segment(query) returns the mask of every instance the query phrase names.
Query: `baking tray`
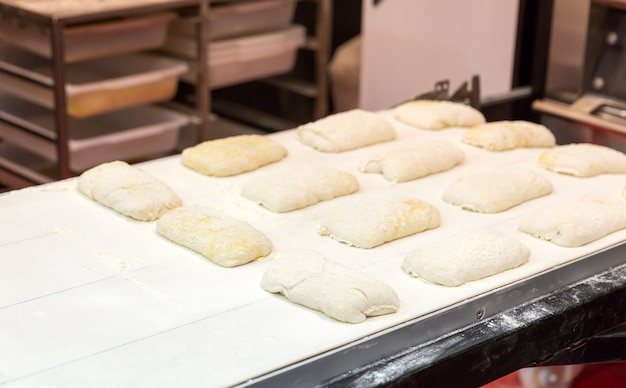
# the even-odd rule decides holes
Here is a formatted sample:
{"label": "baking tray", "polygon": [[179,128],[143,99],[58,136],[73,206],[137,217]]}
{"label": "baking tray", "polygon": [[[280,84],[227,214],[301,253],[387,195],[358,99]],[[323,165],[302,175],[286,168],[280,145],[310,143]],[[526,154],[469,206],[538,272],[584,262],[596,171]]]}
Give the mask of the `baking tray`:
{"label": "baking tray", "polygon": [[[151,15],[113,20],[69,27],[64,29],[65,62],[68,63],[124,53],[158,48],[164,43],[170,21],[176,17],[176,13],[166,12]],[[46,58],[52,58],[51,38],[49,32],[44,29],[26,25],[22,22],[9,19],[0,19],[0,40]]]}
{"label": "baking tray", "polygon": [[[131,161],[145,160],[171,152],[176,148],[181,127],[188,124],[189,120],[188,116],[159,106],[143,105],[84,119],[70,119],[68,147],[70,159],[69,166],[72,171],[81,172],[101,163],[117,159]],[[56,133],[54,125],[54,112],[16,97],[0,93],[0,139],[54,162],[57,158]]]}
{"label": "baking tray", "polygon": [[[66,78],[67,110],[69,115],[81,118],[138,105],[169,100],[176,92],[180,75],[187,71],[188,67],[184,62],[160,55],[145,53],[131,53],[75,63],[66,66]],[[54,108],[52,68],[50,60],[44,58],[5,44],[0,46],[0,69],[7,71],[0,74],[4,90],[50,109]]]}
{"label": "baking tray", "polygon": [[[224,87],[253,80],[286,73],[292,69],[295,63],[297,51],[305,42],[305,28],[297,24],[290,27],[275,31],[211,42],[208,49],[210,54],[208,59],[210,86],[214,88]],[[163,47],[163,52],[188,58],[189,71],[181,75],[181,79],[194,85],[197,81],[197,65],[195,60],[189,61],[190,57],[195,59],[197,43],[193,38],[180,35],[169,35]]]}
{"label": "baking tray", "polygon": [[[252,1],[228,3],[221,5],[213,5],[210,10],[207,26],[207,33],[211,40],[218,40],[256,34],[264,32],[281,30],[287,28],[291,24],[296,7],[297,0],[256,0]],[[177,19],[171,23],[169,30],[171,34],[194,38],[196,33],[193,19]]]}
{"label": "baking tray", "polygon": [[[157,235],[154,223],[134,222],[77,194],[74,179],[0,195],[3,218],[21,221],[0,227],[0,283],[12,291],[0,294],[0,319],[3,323],[1,364],[3,381],[9,388],[45,384],[78,385],[229,386],[259,384],[281,375],[291,384],[310,385],[316,369],[336,365],[370,346],[374,353],[362,352],[363,357],[382,357],[404,338],[419,340],[474,323],[480,306],[488,317],[506,306],[548,291],[542,288],[553,279],[558,284],[563,269],[583,263],[600,273],[605,265],[601,253],[626,241],[626,231],[621,231],[580,248],[563,248],[518,232],[517,223],[527,213],[596,193],[622,193],[624,175],[604,175],[583,180],[536,169],[554,184],[554,193],[497,214],[473,214],[441,201],[441,192],[450,182],[473,171],[500,166],[536,168],[535,160],[543,150],[525,148],[496,154],[459,143],[463,129],[456,128],[433,132],[412,128],[389,118],[399,133],[395,141],[339,154],[321,153],[298,143],[292,130],[269,135],[289,149],[289,155],[280,162],[231,178],[210,178],[182,167],[178,155],[138,165],[169,184],[187,204],[201,204],[218,208],[263,230],[275,245],[269,258],[235,268],[223,268]],[[260,277],[273,258],[312,250],[383,280],[394,287],[401,301],[398,313],[372,318],[360,324],[345,324],[261,290]],[[405,254],[421,244],[441,239],[466,228],[492,227],[519,239],[533,252],[527,265],[454,288],[433,285],[408,276],[399,268]],[[358,200],[414,196],[436,205],[442,214],[442,227],[366,250],[349,247],[316,233],[321,219]],[[361,185],[361,192],[286,214],[273,214],[240,196],[241,186],[249,179],[312,163],[353,171]],[[389,183],[381,175],[357,173],[356,167],[362,159],[415,141],[434,138],[449,139],[465,151],[466,162],[453,170],[401,184]],[[511,288],[528,281],[528,295]],[[547,283],[531,283],[545,274]],[[328,373],[320,369],[317,377],[322,381]],[[621,253],[610,260],[623,261]],[[379,338],[382,349],[372,346]]]}

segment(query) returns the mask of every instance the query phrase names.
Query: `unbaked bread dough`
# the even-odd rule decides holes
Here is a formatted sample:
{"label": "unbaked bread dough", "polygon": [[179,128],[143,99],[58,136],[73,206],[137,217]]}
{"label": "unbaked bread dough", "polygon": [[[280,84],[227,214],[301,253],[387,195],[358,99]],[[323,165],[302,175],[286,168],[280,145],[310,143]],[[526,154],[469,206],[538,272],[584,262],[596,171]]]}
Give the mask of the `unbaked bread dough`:
{"label": "unbaked bread dough", "polygon": [[384,155],[375,156],[366,161],[359,166],[359,170],[363,172],[374,173],[380,173],[388,180],[396,183],[408,181],[436,173],[446,171],[463,162],[465,156],[462,150],[451,142],[443,140],[433,140],[431,141],[423,141],[409,147],[399,148],[391,151]]}
{"label": "unbaked bread dough", "polygon": [[175,192],[164,183],[158,179],[140,169],[122,161],[113,161],[98,165],[82,173],[78,180],[77,186],[78,190],[89,198],[126,216],[141,221],[154,221],[170,210],[182,206],[182,201]]}
{"label": "unbaked bread dough", "polygon": [[546,151],[539,156],[538,161],[538,165],[543,168],[559,173],[579,177],[590,177],[601,174],[622,174],[626,173],[626,154],[608,147],[589,143],[578,143],[559,146],[553,149]]}
{"label": "unbaked bread dough", "polygon": [[321,222],[320,234],[329,236],[343,243],[360,248],[372,248],[387,242],[427,230],[436,228],[440,226],[440,214],[436,207],[424,201],[416,199],[398,199],[394,200],[382,200],[371,202],[366,202],[329,217]]}
{"label": "unbaked bread dough", "polygon": [[363,321],[368,317],[397,312],[399,305],[399,300],[394,290],[386,284],[362,272],[345,267],[334,261],[311,253],[306,253],[299,256],[282,257],[271,262],[264,274],[262,280],[262,288],[269,292],[282,294],[290,301],[321,312],[341,322],[358,323]]}
{"label": "unbaked bread dough", "polygon": [[268,176],[258,177],[244,184],[241,193],[244,197],[260,204],[273,212],[287,212],[313,205],[319,202],[350,194],[359,191],[359,181],[350,173],[323,166],[297,167],[288,171]]}
{"label": "unbaked bread dough", "polygon": [[472,127],[466,130],[463,135],[461,141],[468,144],[491,151],[504,151],[519,148],[526,148],[553,147],[556,143],[555,136],[548,128],[543,125],[531,122],[520,120],[514,121],[498,121],[481,124]]}
{"label": "unbaked bread dough", "polygon": [[540,239],[545,240],[564,247],[578,247],[599,239],[619,230],[626,228],[626,201],[608,196],[587,196],[573,202],[556,207],[544,209],[531,214],[520,221],[519,230]]}
{"label": "unbaked bread dough", "polygon": [[402,267],[407,274],[435,283],[453,287],[461,285],[467,282],[481,279],[518,267],[527,262],[530,255],[529,249],[519,241],[500,232],[488,229],[474,229],[455,234],[442,240],[422,246],[418,249],[411,252],[405,257]]}
{"label": "unbaked bread dough", "polygon": [[179,207],[169,212],[159,219],[157,223],[157,230],[159,234],[176,243],[197,252],[215,263],[225,267],[232,267],[242,265],[270,254],[272,250],[272,243],[264,234],[245,221],[227,215],[215,209],[197,205]]}
{"label": "unbaked bread dough", "polygon": [[299,126],[296,130],[296,138],[303,144],[324,152],[341,152],[355,149],[395,139],[396,135],[394,128],[382,115],[360,109],[354,109],[347,111],[333,114],[319,120]]}
{"label": "unbaked bread dough", "polygon": [[470,211],[482,213],[495,213],[503,211],[525,202],[551,193],[553,189],[551,182],[546,178],[530,170],[509,168],[504,169],[484,171],[465,176],[449,185],[445,190],[443,196],[444,201]]}
{"label": "unbaked bread dough", "polygon": [[469,127],[484,123],[485,119],[484,115],[476,109],[463,103],[447,101],[423,100],[415,100],[401,104],[393,109],[393,116],[400,121],[418,128],[433,130],[437,130],[452,127]]}
{"label": "unbaked bread dough", "polygon": [[266,136],[254,134],[247,134],[206,141],[183,150],[181,160],[183,165],[200,173],[206,175],[220,177],[232,176],[257,169],[265,165],[282,160],[287,154],[287,149],[283,146]]}

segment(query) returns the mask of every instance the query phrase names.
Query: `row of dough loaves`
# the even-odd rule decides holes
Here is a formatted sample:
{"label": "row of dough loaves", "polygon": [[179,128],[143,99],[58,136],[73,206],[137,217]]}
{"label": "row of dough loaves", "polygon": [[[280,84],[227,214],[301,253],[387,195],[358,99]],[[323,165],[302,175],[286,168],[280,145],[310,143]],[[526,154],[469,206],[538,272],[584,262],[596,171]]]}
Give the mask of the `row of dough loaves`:
{"label": "row of dough loaves", "polygon": [[[269,255],[272,250],[271,240],[248,223],[228,216],[215,209],[198,206],[183,206],[178,196],[159,180],[123,162],[111,162],[81,174],[77,188],[86,196],[129,217],[144,221],[156,220],[159,234],[226,267],[238,266]],[[292,301],[322,312],[341,321],[358,323],[366,317],[396,312],[399,300],[391,287],[358,271],[346,268],[326,258],[303,255],[292,258],[273,259],[264,274],[261,286],[267,291],[281,293]],[[455,286],[520,266],[528,260],[530,251],[517,241],[496,231],[466,231],[452,238],[409,252],[401,268],[408,274],[438,284]],[[451,126],[469,127],[460,141],[491,151],[502,151],[522,147],[554,147],[554,138],[545,127],[525,122],[505,122],[487,123],[479,112],[461,103],[415,101],[396,108],[394,118],[422,129],[436,130]],[[374,204],[361,204],[322,221],[319,232],[347,244],[363,248],[371,248],[392,240],[439,227],[439,211],[427,202],[407,198]],[[520,231],[562,246],[579,246],[626,227],[626,206],[623,199],[588,197],[562,207],[532,214],[520,222]],[[276,212],[290,211],[360,190],[357,181],[351,174],[330,168],[309,166],[273,176],[251,181],[242,187],[242,195]],[[546,179],[530,171],[496,171],[491,173],[471,175],[450,185],[443,195],[445,201],[477,212],[497,212],[552,192],[552,187]],[[181,162],[187,167],[206,175],[224,177],[241,174],[281,160],[287,156],[287,149],[265,136],[243,135],[201,143],[183,151]],[[298,141],[324,152],[341,152],[395,139],[394,127],[379,114],[354,109],[304,125],[295,130]],[[463,162],[463,153],[450,142],[434,141],[415,144],[363,162],[358,168],[363,172],[381,173],[390,181],[401,182],[448,170]],[[606,173],[626,173],[626,160],[624,154],[599,146],[583,144],[557,147],[539,157],[538,166],[557,172],[583,177]],[[597,221],[592,228],[575,228],[591,218]],[[502,183],[485,185],[485,181]]]}

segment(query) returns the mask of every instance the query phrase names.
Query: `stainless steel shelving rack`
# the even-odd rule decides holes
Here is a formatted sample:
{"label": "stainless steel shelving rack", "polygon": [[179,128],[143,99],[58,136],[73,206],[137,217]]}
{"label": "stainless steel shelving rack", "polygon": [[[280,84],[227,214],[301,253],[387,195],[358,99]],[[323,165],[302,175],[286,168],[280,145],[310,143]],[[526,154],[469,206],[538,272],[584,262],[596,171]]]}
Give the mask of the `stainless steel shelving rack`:
{"label": "stainless steel shelving rack", "polygon": [[[53,85],[52,90],[54,99],[56,136],[52,139],[44,139],[55,143],[57,152],[56,173],[58,179],[72,177],[69,167],[67,97],[65,88],[66,76],[65,45],[64,32],[67,27],[75,25],[92,23],[120,17],[130,17],[165,11],[172,11],[182,14],[197,16],[196,38],[201,42],[208,42],[208,33],[204,26],[208,21],[210,0],[111,0],[95,2],[77,0],[58,6],[48,1],[0,0],[0,18],[12,20],[35,29],[46,31],[49,35],[52,55]],[[21,187],[45,182],[49,178],[32,170],[6,161],[0,164],[0,180],[12,186]],[[207,88],[198,88],[196,100],[197,117],[192,121],[199,126],[199,140],[208,138],[208,114],[210,103],[210,96]],[[208,53],[207,44],[198,44],[197,62],[203,64],[207,62]],[[207,66],[198,66],[198,84],[207,84],[208,76]]]}

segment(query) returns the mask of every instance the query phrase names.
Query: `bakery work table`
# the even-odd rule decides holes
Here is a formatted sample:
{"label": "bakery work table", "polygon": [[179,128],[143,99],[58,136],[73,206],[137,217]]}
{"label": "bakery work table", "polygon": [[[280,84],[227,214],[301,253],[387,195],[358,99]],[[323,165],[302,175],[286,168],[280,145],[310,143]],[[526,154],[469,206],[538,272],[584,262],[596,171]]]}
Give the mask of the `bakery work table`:
{"label": "bakery work table", "polygon": [[[572,360],[587,355],[562,349],[582,349],[591,338],[626,321],[625,230],[578,248],[563,248],[518,232],[517,223],[529,212],[573,200],[585,194],[620,193],[625,183],[623,175],[604,175],[591,178],[574,178],[536,169],[535,160],[542,150],[526,149],[493,153],[459,143],[462,128],[431,132],[408,127],[391,119],[399,137],[394,141],[339,154],[320,153],[297,142],[292,130],[269,135],[288,149],[289,155],[282,161],[245,174],[227,178],[205,177],[182,166],[178,155],[137,165],[167,183],[186,203],[217,207],[228,214],[247,221],[269,236],[275,248],[268,258],[235,268],[223,268],[157,235],[154,222],[132,221],[84,197],[77,191],[75,178],[0,195],[0,343],[0,382],[9,387],[52,385],[67,386],[173,386],[293,385],[375,386],[389,384],[476,386],[530,364]],[[401,302],[398,313],[368,319],[359,325],[342,323],[264,291],[260,286],[261,277],[271,258],[314,251],[383,280],[395,289]],[[421,244],[441,239],[468,228],[495,228],[522,241],[532,252],[529,262],[518,268],[457,287],[443,287],[409,277],[399,268],[405,254]],[[413,196],[435,205],[441,211],[442,227],[369,249],[352,248],[316,233],[321,219],[357,201]],[[357,177],[362,188],[358,193],[285,214],[272,213],[240,196],[241,185],[249,179],[313,162],[349,171]],[[473,214],[443,202],[441,192],[450,182],[470,172],[495,166],[534,168],[554,184],[554,193],[497,214]],[[425,138],[440,138],[456,143],[465,153],[465,163],[449,171],[409,182],[394,185],[379,175],[358,173],[356,166],[364,158]]]}

